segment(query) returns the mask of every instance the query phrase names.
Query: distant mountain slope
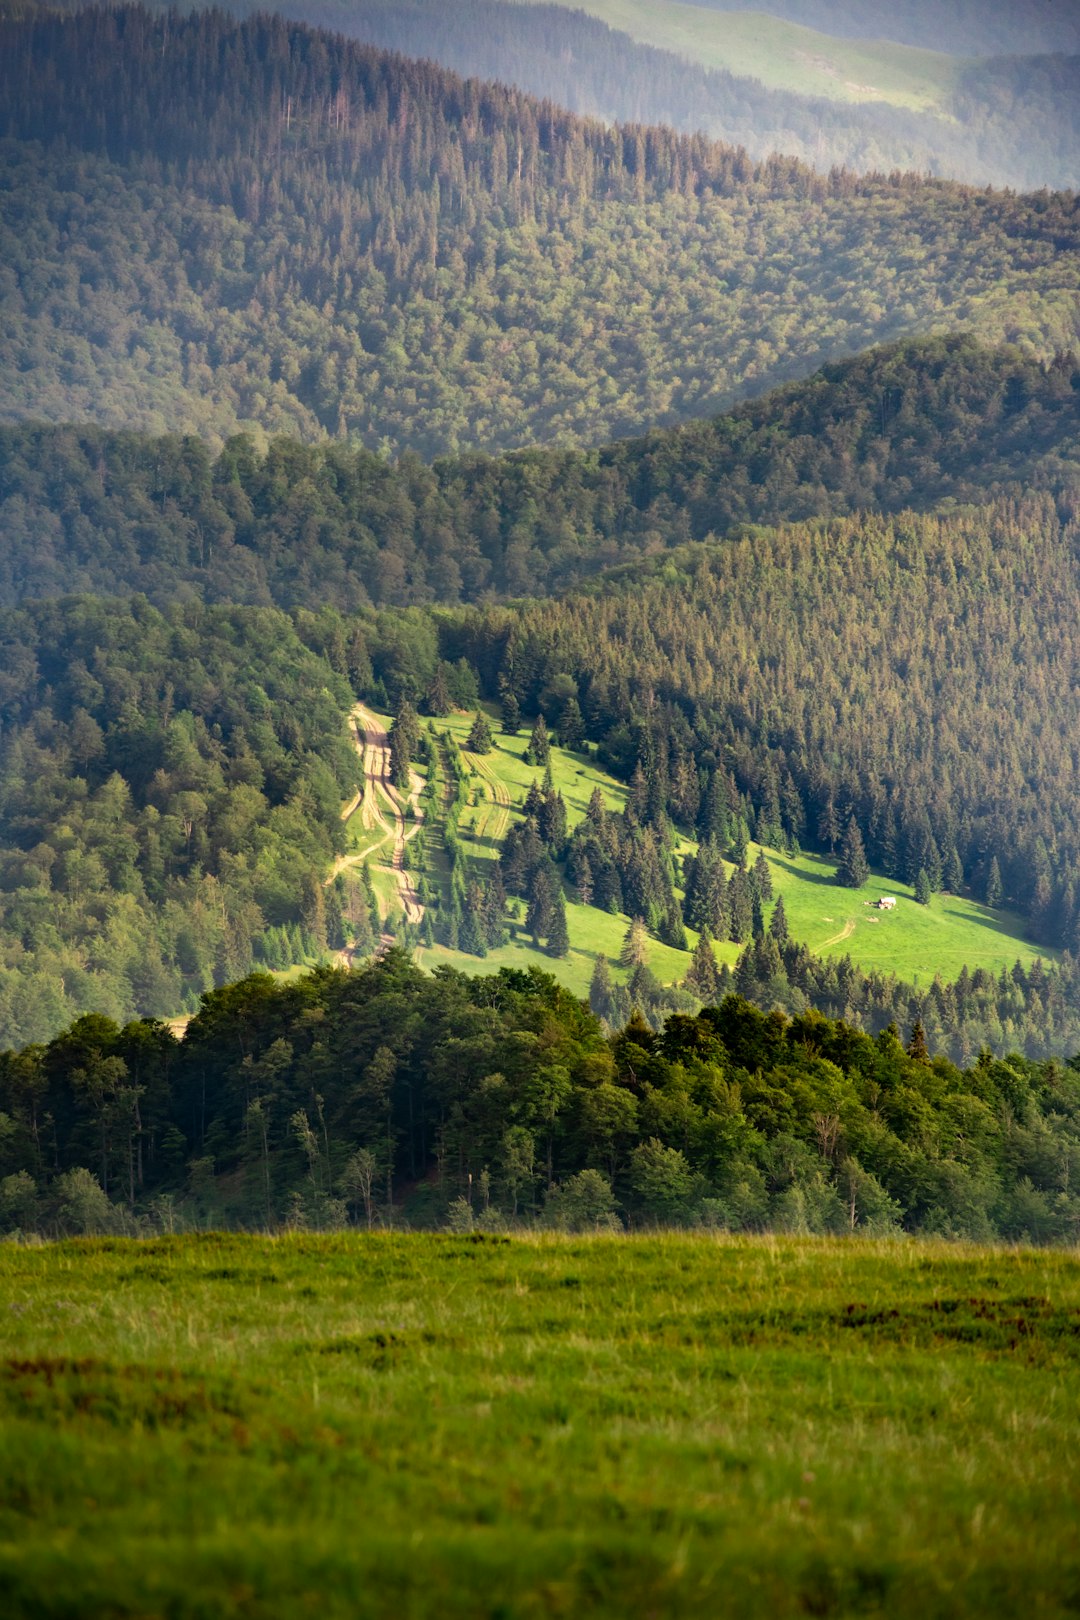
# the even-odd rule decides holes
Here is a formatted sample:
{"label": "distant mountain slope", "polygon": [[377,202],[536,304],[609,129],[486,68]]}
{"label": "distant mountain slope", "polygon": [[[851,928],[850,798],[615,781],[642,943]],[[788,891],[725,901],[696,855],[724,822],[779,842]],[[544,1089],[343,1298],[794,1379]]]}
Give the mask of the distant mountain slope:
{"label": "distant mountain slope", "polygon": [[[824,34],[802,37],[797,29],[756,12],[718,20],[712,30],[688,26],[664,32],[664,6],[595,4],[594,15],[564,5],[503,0],[400,0],[229,0],[224,9],[238,16],[269,10],[414,57],[431,58],[456,72],[517,86],[581,114],[618,122],[660,124],[742,145],[757,159],[782,151],[823,170],[839,165],[861,172],[903,170],[1021,190],[1080,186],[1080,132],[1076,91],[1080,63],[1059,55],[1033,60],[957,60],[920,50],[898,69],[896,48],[883,41],[851,42]],[[631,8],[670,49],[659,49],[627,33]],[[679,7],[694,19],[712,19],[698,7]]]}
{"label": "distant mountain slope", "polygon": [[1046,368],[1015,350],[990,352],[967,338],[911,343],[871,353],[710,421],[589,452],[530,451],[499,459],[464,457],[428,467],[408,456],[397,466],[346,446],[310,447],[279,440],[264,457],[244,438],[230,443],[216,460],[199,441],[28,425],[0,430],[0,604],[71,591],[143,591],[164,606],[180,595],[286,606],[420,604],[559,591],[602,570],[685,542],[730,534],[744,525],[977,500],[1003,489],[1040,487],[1054,494],[1065,512],[1080,504],[1080,364],[1065,357]]}
{"label": "distant mountain slope", "polygon": [[158,19],[130,10],[0,25],[0,225],[4,234],[0,418],[84,419],[154,431],[181,429],[222,436],[245,424],[311,438],[347,433],[372,446],[437,453],[539,442],[591,442],[697,417],[854,350],[907,333],[972,325],[987,339],[1016,338],[1047,354],[1071,346],[1080,328],[1080,205],[1071,197],[1012,198],[917,182],[817,177],[789,162],[754,168],[740,152],[660,131],[606,131],[513,91],[465,84],[447,73],[269,18],[237,24],[214,14]]}
{"label": "distant mountain slope", "polygon": [[835,35],[858,38],[886,37],[917,47],[925,46],[959,55],[1035,54],[1080,51],[1080,6],[1073,0],[952,0],[945,6],[938,0],[891,0],[886,8],[877,0],[762,0],[754,7],[735,0],[695,0],[700,5],[725,12],[761,10]]}

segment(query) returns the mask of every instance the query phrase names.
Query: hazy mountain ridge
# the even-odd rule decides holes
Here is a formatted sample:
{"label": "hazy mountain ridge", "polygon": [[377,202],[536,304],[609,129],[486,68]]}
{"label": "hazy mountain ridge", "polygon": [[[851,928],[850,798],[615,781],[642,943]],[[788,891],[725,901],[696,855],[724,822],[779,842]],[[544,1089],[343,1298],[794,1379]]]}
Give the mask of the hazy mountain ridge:
{"label": "hazy mountain ridge", "polygon": [[[458,74],[508,83],[581,114],[616,122],[658,124],[744,146],[755,159],[782,152],[824,170],[837,165],[861,172],[907,170],[974,183],[1025,189],[1075,187],[1080,179],[1080,142],[1074,86],[1080,65],[1063,54],[960,62],[940,105],[911,107],[883,99],[854,105],[774,86],[642,42],[597,17],[558,5],[511,4],[506,0],[458,0],[450,9],[434,0],[277,0],[269,6],[254,0],[233,0],[224,8],[237,17],[268,10],[414,57],[432,58]],[[1017,49],[1039,49],[1037,31]]]}
{"label": "hazy mountain ridge", "polygon": [[588,452],[530,450],[502,458],[465,457],[426,467],[410,456],[395,466],[355,448],[278,442],[263,456],[248,439],[233,440],[216,459],[200,441],[31,425],[0,429],[0,520],[7,542],[0,564],[0,601],[88,591],[140,590],[165,606],[179,594],[284,606],[420,604],[559,591],[602,570],[684,542],[728,534],[744,525],[980,499],[1008,488],[1044,488],[1071,510],[1080,487],[1080,367],[1067,356],[1045,367],[1016,350],[993,351],[964,338],[913,343],[873,352],[709,421]]}
{"label": "hazy mountain ridge", "polygon": [[242,424],[313,438],[340,432],[389,449],[411,446],[429,457],[452,449],[605,439],[700,416],[845,353],[921,328],[972,324],[989,340],[1017,337],[1051,353],[1076,341],[1080,206],[1072,197],[1016,198],[906,180],[822,178],[788,161],[754,167],[742,153],[659,130],[605,130],[514,91],[464,84],[450,74],[275,20],[237,24],[209,14],[167,21],[129,10],[2,25],[0,112],[6,182],[0,202],[7,235],[1,414],[225,436]]}

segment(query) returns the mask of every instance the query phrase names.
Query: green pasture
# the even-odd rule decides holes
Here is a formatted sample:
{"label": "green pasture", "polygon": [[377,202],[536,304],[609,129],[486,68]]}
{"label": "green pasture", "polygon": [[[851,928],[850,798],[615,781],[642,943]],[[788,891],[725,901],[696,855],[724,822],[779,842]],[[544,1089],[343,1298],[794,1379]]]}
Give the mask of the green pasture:
{"label": "green pasture", "polygon": [[[965,63],[960,59],[883,40],[855,40],[834,37],[755,10],[724,11],[668,0],[579,0],[568,9],[581,9],[642,43],[677,53],[707,67],[757,79],[769,87],[845,102],[883,101],[916,110],[942,111]],[[510,0],[514,3],[536,3],[540,0]]]}
{"label": "green pasture", "polygon": [[[972,900],[936,893],[927,907],[916,903],[911,887],[874,874],[860,891],[840,888],[833,880],[834,864],[819,856],[805,855],[792,859],[767,850],[776,894],[782,894],[792,937],[805,942],[815,955],[823,957],[850,955],[862,969],[892,972],[910,982],[925,984],[938,972],[945,981],[954,980],[966,964],[972,972],[979,966],[995,974],[1019,961],[1029,967],[1038,957],[1053,961],[1058,953],[1034,947],[1023,938],[1023,921],[1013,913],[993,910]],[[896,911],[880,912],[873,904],[884,895],[897,898]]]}
{"label": "green pasture", "polygon": [[[1036,949],[1023,938],[1023,921],[1012,913],[992,910],[968,899],[938,893],[926,908],[916,903],[911,887],[874,875],[861,891],[844,890],[833,882],[834,863],[813,854],[792,859],[767,849],[776,894],[783,894],[790,932],[820,957],[851,955],[861,969],[893,972],[907,981],[926,984],[938,973],[946,981],[955,979],[965,965],[972,971],[981,967],[995,974],[1019,960],[1027,967],[1039,956],[1052,961],[1056,953]],[[599,953],[616,965],[630,919],[567,901],[567,917],[571,951],[562,962],[535,951],[523,927],[524,907],[519,901],[510,944],[481,960],[437,947],[424,949],[422,960],[428,968],[443,960],[481,975],[538,962],[574,992],[585,997]],[[494,748],[478,760],[479,770],[469,778],[469,806],[461,812],[459,830],[466,853],[478,862],[494,859],[498,853],[496,792],[491,779],[503,786],[511,814],[517,816],[532,782],[542,780],[544,770],[522,763],[532,726],[511,737],[498,728],[495,708],[484,705],[494,727]],[[620,810],[627,790],[586,755],[551,748],[551,778],[566,800],[569,826],[578,824],[596,786],[610,807]],[[689,966],[689,955],[650,939],[648,964],[663,984],[681,982]],[[439,734],[449,731],[462,747],[472,724],[473,714],[456,714],[435,723]],[[727,941],[716,945],[717,960],[734,966],[741,947]],[[873,903],[885,894],[898,899],[896,912],[879,912]],[[442,865],[430,839],[429,870],[438,874]],[[692,852],[695,844],[683,837],[679,853]],[[391,880],[374,867],[376,885]],[[687,932],[691,949],[697,936]]]}
{"label": "green pasture", "polygon": [[353,1233],[272,1239],[216,1235],[0,1249],[0,1588],[6,1620],[184,1620],[391,1617],[395,1620],[538,1620],[542,1617],[914,1617],[1056,1616],[1075,1612],[1080,1588],[1075,1506],[1080,1490],[1080,1264],[1076,1254],[897,1243],[665,1236],[503,1240]]}

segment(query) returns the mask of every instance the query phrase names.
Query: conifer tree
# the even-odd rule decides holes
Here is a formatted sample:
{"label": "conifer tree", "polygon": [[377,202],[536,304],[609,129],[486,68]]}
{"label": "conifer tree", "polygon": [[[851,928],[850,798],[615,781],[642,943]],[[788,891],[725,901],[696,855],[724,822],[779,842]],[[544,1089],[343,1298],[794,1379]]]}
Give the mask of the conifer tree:
{"label": "conifer tree", "polygon": [[610,1022],[614,1011],[614,985],[609,964],[605,955],[600,954],[597,958],[590,984],[589,998],[591,1009],[597,1016]]}
{"label": "conifer tree", "polygon": [[707,927],[702,930],[694,950],[690,967],[684,983],[706,1004],[715,1004],[719,989],[719,974],[713,947],[712,937]]}
{"label": "conifer tree", "polygon": [[570,751],[580,751],[585,739],[585,727],[578,699],[572,696],[564,704],[559,720],[558,739],[561,747]]}
{"label": "conifer tree", "polygon": [[481,710],[477,710],[465,744],[466,749],[474,753],[486,754],[491,751],[493,744],[491,725],[486,715]]}
{"label": "conifer tree", "polygon": [[929,905],[932,892],[929,878],[925,868],[920,866],[914,888],[916,902],[922,905]]}
{"label": "conifer tree", "polygon": [[500,707],[501,725],[504,732],[512,737],[518,733],[521,723],[521,715],[519,702],[513,691],[508,689],[502,696]]}
{"label": "conifer tree", "polygon": [[764,904],[773,899],[773,885],[770,865],[764,853],[759,851],[752,870],[757,895]]}
{"label": "conifer tree", "polygon": [[524,763],[531,766],[548,766],[550,757],[550,741],[544,717],[540,713],[533,727],[528,746],[523,756]]}
{"label": "conifer tree", "polygon": [[639,917],[632,920],[625,934],[620,955],[621,965],[632,970],[645,963],[647,955],[647,934],[644,921]]}
{"label": "conifer tree", "polygon": [[561,890],[557,890],[553,899],[546,948],[549,955],[558,959],[564,958],[569,952],[570,945],[567,922],[565,902]]}
{"label": "conifer tree", "polygon": [[1003,886],[1000,866],[996,854],[991,860],[985,888],[985,901],[987,906],[995,909],[1001,905],[1003,894]]}
{"label": "conifer tree", "polygon": [[789,936],[787,918],[782,894],[777,900],[770,922],[768,934],[779,946],[787,942]]}
{"label": "conifer tree", "polygon": [[855,819],[851,817],[844,835],[839,863],[836,873],[836,882],[842,886],[857,889],[862,887],[870,875],[861,833]]}

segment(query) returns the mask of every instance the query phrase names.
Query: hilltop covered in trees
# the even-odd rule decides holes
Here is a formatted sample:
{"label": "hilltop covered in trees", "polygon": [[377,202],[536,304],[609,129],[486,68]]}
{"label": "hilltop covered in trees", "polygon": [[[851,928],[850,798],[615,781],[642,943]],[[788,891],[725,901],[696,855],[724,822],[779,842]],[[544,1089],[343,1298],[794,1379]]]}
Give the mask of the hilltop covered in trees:
{"label": "hilltop covered in trees", "polygon": [[1069,196],[1018,197],[899,177],[821,176],[787,158],[756,164],[741,150],[654,127],[605,128],[509,89],[458,80],[451,73],[277,19],[232,20],[217,13],[162,17],[121,9],[0,20],[0,136],[6,181],[0,199],[5,245],[0,414],[224,436],[245,425],[312,439],[345,434],[372,448],[412,448],[426,456],[539,442],[588,442],[696,417],[873,343],[920,331],[974,325],[987,340],[1019,339],[1048,356],[1076,338],[1077,202]]}
{"label": "hilltop covered in trees", "polygon": [[0,602],[81,591],[139,590],[164,605],[181,595],[309,608],[448,603],[558,592],[593,573],[687,541],[726,536],[744,526],[977,499],[1018,486],[1050,490],[1068,512],[1080,479],[1080,362],[1066,354],[1044,365],[1014,349],[990,350],[968,337],[909,342],[869,353],[708,421],[587,452],[533,450],[501,458],[463,457],[426,466],[410,455],[393,464],[357,448],[275,441],[264,454],[243,436],[230,441],[216,457],[196,439],[157,438],[85,428],[0,428],[0,519],[7,540],[0,561]]}
{"label": "hilltop covered in trees", "polygon": [[906,1050],[894,1028],[875,1039],[810,1012],[793,1020],[762,1014],[735,996],[693,1018],[676,1016],[659,1036],[636,1019],[609,1038],[586,1007],[537,970],[475,980],[444,969],[426,976],[398,952],[357,974],[320,971],[289,987],[259,976],[210,994],[181,1044],[163,1026],[84,1018],[48,1045],[0,1055],[0,1222],[6,1230],[173,1229],[178,1221],[327,1227],[408,1219],[498,1230],[519,1219],[575,1229],[630,1221],[808,1232],[910,1232],[1042,1242],[1074,1241],[1080,1224],[1080,1079],[1075,1066],[982,1056],[965,1071],[929,1054],[917,1029]]}

